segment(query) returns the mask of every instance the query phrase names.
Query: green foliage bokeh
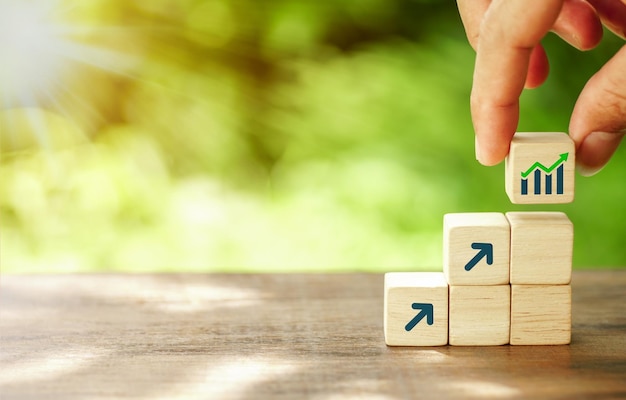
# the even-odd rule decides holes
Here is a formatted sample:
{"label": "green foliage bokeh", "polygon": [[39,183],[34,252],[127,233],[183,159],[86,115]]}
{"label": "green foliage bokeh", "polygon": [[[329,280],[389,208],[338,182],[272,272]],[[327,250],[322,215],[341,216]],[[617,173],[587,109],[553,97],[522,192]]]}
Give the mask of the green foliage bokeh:
{"label": "green foliage bokeh", "polygon": [[[132,2],[111,0],[90,2],[71,8],[71,19],[94,26],[83,40],[120,56],[120,64],[102,65],[77,62],[54,101],[43,101],[36,107],[11,107],[0,111],[1,164],[0,169],[0,237],[2,272],[149,271],[338,271],[441,270],[442,214],[468,211],[565,210],[575,225],[574,267],[626,266],[626,221],[621,218],[626,196],[623,147],[601,173],[591,178],[577,177],[576,200],[573,204],[553,206],[514,206],[504,194],[504,166],[482,167],[475,161],[469,103],[474,54],[466,39],[454,2],[394,0],[297,1],[203,0]],[[584,83],[624,43],[607,32],[603,44],[591,52],[579,53],[551,34],[545,41],[553,70],[545,86],[522,94],[520,131],[567,131],[570,112]]]}

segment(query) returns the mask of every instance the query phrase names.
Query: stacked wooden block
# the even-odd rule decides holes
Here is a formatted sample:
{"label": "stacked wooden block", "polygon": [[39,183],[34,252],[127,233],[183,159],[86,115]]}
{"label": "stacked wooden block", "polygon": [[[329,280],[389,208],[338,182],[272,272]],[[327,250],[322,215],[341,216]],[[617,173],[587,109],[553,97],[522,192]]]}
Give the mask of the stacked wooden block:
{"label": "stacked wooden block", "polygon": [[[573,242],[573,225],[565,213],[558,212],[510,212],[503,213],[468,213],[446,214],[443,222],[444,252],[443,272],[398,272],[385,274],[384,321],[385,340],[388,346],[487,345],[546,345],[569,344],[571,336],[571,277]],[[518,204],[567,203],[574,199],[574,144],[567,135],[559,133],[516,133],[506,163],[506,190],[512,202]]]}

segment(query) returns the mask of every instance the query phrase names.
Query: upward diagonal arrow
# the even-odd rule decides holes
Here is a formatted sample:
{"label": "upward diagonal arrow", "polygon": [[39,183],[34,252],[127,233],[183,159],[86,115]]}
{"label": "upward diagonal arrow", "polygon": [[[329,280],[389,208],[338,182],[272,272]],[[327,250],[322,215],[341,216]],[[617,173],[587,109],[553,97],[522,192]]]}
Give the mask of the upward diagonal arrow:
{"label": "upward diagonal arrow", "polygon": [[480,262],[482,258],[486,258],[486,263],[490,266],[493,262],[493,245],[490,243],[472,243],[471,245],[472,249],[479,250],[477,254],[465,265],[464,270],[469,271]]}
{"label": "upward diagonal arrow", "polygon": [[416,310],[421,310],[418,314],[410,320],[405,327],[405,331],[411,331],[421,320],[425,318],[428,325],[433,325],[434,321],[434,308],[432,303],[413,303],[412,308]]}
{"label": "upward diagonal arrow", "polygon": [[542,170],[547,174],[551,173],[557,167],[564,162],[567,161],[569,153],[562,153],[557,161],[556,161],[549,167],[544,166],[542,163],[536,162],[527,170],[521,173],[522,177],[525,178],[534,170],[538,168]]}

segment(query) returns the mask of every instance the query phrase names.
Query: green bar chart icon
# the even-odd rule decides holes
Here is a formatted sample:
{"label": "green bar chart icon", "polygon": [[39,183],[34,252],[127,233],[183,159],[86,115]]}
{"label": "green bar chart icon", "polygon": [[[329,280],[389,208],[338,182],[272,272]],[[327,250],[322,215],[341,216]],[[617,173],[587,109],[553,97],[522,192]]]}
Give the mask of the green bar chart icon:
{"label": "green bar chart icon", "polygon": [[[564,164],[568,159],[569,153],[562,153],[556,161],[548,167],[539,162],[535,162],[526,170],[521,172],[520,189],[521,195],[529,195],[528,178],[533,173],[533,185],[532,194],[537,195],[543,194],[548,195],[554,194],[561,195],[564,193]],[[556,178],[552,179],[555,172]]]}

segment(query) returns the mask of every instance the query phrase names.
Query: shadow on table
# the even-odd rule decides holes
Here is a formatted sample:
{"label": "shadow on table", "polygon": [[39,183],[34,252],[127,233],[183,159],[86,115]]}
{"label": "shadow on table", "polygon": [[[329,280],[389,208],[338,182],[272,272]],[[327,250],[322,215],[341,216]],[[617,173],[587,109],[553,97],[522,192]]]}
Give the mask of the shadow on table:
{"label": "shadow on table", "polygon": [[382,335],[382,278],[363,275],[104,275],[79,277],[65,276],[12,277],[3,281],[1,320],[3,374],[0,378],[0,392],[7,397],[95,398],[102,397],[157,398],[214,398],[227,399],[307,397],[316,399],[345,398],[400,399],[419,393],[421,398],[438,398],[445,395],[472,398],[519,398],[531,394],[554,398],[583,394],[624,393],[626,386],[619,378],[625,376],[624,355],[614,348],[615,336],[622,327],[611,325],[605,336],[590,326],[575,327],[572,346],[528,346],[404,348],[386,348]]}

